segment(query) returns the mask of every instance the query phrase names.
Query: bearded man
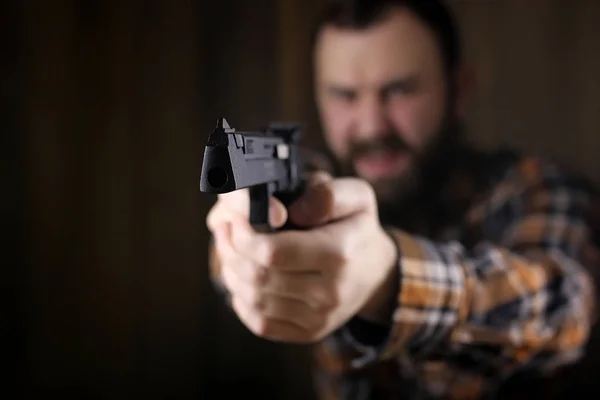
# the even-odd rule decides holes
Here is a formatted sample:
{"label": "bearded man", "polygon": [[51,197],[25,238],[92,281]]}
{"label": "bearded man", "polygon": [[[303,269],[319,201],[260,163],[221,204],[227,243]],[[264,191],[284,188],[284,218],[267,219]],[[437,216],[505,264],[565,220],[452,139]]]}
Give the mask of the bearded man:
{"label": "bearded man", "polygon": [[232,309],[247,328],[261,338],[289,343],[312,343],[316,348],[316,387],[321,399],[483,398],[495,394],[510,377],[550,374],[580,358],[594,322],[595,284],[592,278],[598,267],[598,221],[593,212],[598,209],[597,194],[583,178],[545,159],[504,151],[485,153],[469,145],[462,132],[470,98],[472,76],[463,60],[454,22],[445,5],[437,0],[333,1],[314,31],[314,90],[326,144],[337,165],[336,174],[318,173],[311,176],[306,193],[288,208],[271,198],[271,225],[281,226],[288,220],[305,229],[257,233],[248,224],[248,192],[243,190],[219,196],[206,221],[215,239],[211,246],[211,269],[214,282],[227,294]]}

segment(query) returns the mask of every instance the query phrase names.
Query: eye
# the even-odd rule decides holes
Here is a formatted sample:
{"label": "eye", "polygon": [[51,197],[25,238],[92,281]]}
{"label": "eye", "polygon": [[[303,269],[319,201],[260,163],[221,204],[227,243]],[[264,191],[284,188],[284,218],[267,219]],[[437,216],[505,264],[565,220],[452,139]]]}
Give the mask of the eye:
{"label": "eye", "polygon": [[332,88],[330,92],[331,97],[337,100],[340,100],[344,102],[351,102],[355,100],[357,96],[357,95],[356,91],[348,89],[336,88]]}
{"label": "eye", "polygon": [[382,97],[385,98],[400,96],[405,96],[413,93],[417,90],[417,85],[415,80],[404,80],[400,81],[393,82],[388,85],[382,89]]}

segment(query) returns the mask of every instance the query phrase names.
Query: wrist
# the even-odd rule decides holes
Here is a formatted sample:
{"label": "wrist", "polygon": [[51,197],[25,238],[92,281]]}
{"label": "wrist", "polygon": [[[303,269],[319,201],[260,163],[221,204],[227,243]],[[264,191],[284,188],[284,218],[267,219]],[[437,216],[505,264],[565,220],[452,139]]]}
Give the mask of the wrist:
{"label": "wrist", "polygon": [[398,266],[399,250],[397,244],[390,233],[384,230],[382,240],[382,259],[381,263],[383,270],[382,277],[376,286],[372,294],[365,304],[359,311],[357,316],[371,322],[383,324],[389,324],[397,304],[397,296],[399,284],[399,270]]}

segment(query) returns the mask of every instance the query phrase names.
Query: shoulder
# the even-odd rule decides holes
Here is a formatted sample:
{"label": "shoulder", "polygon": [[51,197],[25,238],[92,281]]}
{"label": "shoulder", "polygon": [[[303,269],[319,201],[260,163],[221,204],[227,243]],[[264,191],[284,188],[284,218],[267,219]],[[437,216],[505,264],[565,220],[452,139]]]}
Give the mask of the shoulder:
{"label": "shoulder", "polygon": [[494,182],[488,200],[492,203],[519,209],[521,213],[533,209],[545,212],[548,216],[565,214],[572,218],[577,218],[588,227],[595,243],[600,244],[600,189],[598,183],[581,171],[574,168],[558,158],[504,149],[502,149],[490,155]]}
{"label": "shoulder", "polygon": [[575,192],[597,198],[599,193],[599,188],[597,183],[584,173],[570,166],[563,160],[553,157],[523,152],[508,148],[502,148],[489,155],[489,169],[494,186],[502,185],[526,192],[541,190],[552,191],[563,190]]}
{"label": "shoulder", "polygon": [[490,220],[509,221],[534,213],[539,215],[541,213],[550,218],[561,215],[583,221],[595,231],[600,230],[600,197],[598,187],[589,177],[555,158],[503,148],[488,154],[483,158],[486,165],[480,169],[485,172],[485,177],[487,189],[481,193],[470,214],[470,220],[486,219]]}
{"label": "shoulder", "polygon": [[[570,243],[585,238],[589,259],[597,260],[590,264],[600,262],[600,194],[597,184],[589,177],[558,159],[546,156],[503,149],[487,156],[488,176],[492,177],[489,188],[478,203],[469,212],[468,221],[479,225],[489,239],[505,243],[510,242],[523,235],[536,238],[545,243],[550,241]],[[518,236],[515,229],[521,230]]]}

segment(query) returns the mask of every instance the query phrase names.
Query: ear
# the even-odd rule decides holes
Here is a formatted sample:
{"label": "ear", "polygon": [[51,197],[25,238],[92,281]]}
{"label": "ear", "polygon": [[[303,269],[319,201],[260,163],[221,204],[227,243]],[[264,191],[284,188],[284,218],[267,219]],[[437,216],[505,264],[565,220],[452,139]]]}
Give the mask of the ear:
{"label": "ear", "polygon": [[473,94],[474,94],[476,86],[476,75],[473,67],[465,62],[463,62],[457,70],[454,78],[456,86],[455,85],[456,93],[455,112],[458,118],[462,120],[466,119]]}

